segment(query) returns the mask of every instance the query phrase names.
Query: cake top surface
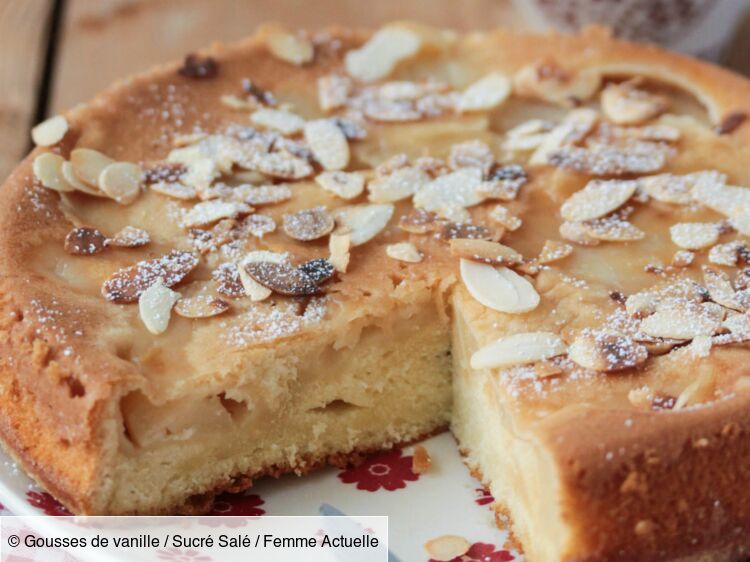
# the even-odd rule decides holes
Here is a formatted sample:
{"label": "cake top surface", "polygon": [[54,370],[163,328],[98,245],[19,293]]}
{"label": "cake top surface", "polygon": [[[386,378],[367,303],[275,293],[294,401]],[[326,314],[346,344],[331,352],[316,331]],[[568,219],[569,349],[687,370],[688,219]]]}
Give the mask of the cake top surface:
{"label": "cake top surface", "polygon": [[[732,396],[745,383],[735,365],[750,337],[750,272],[746,237],[750,230],[750,176],[746,166],[748,127],[743,125],[750,86],[741,78],[680,56],[616,41],[599,29],[576,36],[529,36],[503,32],[463,36],[410,24],[392,24],[371,35],[351,32],[295,33],[271,25],[247,42],[188,56],[184,62],[129,79],[89,103],[37,126],[33,136],[39,146],[5,184],[0,238],[6,315],[46,337],[46,359],[82,373],[83,382],[68,382],[71,397],[95,401],[98,392],[81,395],[76,384],[101,390],[116,381],[126,387],[146,385],[155,402],[169,400],[199,385],[218,387],[269,348],[281,354],[296,342],[325,337],[344,346],[347,323],[353,318],[379,317],[426,292],[452,294],[478,347],[471,366],[491,370],[518,405],[535,403],[528,415],[540,416],[571,403],[612,403],[635,409],[679,409]],[[685,372],[685,363],[708,369]]]}

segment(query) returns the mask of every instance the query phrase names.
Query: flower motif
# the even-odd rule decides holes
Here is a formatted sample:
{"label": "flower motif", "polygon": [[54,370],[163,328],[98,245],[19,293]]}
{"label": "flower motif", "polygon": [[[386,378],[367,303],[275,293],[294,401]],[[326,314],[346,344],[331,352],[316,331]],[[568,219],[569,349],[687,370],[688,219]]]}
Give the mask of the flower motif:
{"label": "flower motif", "polygon": [[46,514],[52,516],[68,516],[72,515],[70,511],[47,492],[28,491],[26,494],[27,500],[29,504],[41,510]]}
{"label": "flower motif", "polygon": [[[478,542],[471,545],[468,551],[463,555],[452,559],[448,562],[509,562],[515,559],[515,556],[506,550],[496,550],[494,545]],[[437,562],[431,558],[429,562]]]}
{"label": "flower motif", "polygon": [[373,492],[383,488],[389,491],[405,488],[407,481],[417,481],[420,476],[412,471],[412,456],[402,456],[401,449],[395,449],[389,452],[372,457],[357,467],[340,472],[338,476],[343,483],[356,483],[357,489]]}
{"label": "flower motif", "polygon": [[244,492],[237,494],[221,494],[215,501],[212,509],[208,515],[217,516],[251,516],[255,517],[263,515],[267,512],[259,506],[264,505],[264,501],[258,494],[250,494]]}
{"label": "flower motif", "polygon": [[489,489],[485,487],[475,488],[475,491],[478,497],[474,500],[477,505],[485,505],[490,504],[494,502],[494,498],[491,493]]}
{"label": "flower motif", "polygon": [[169,548],[165,549],[161,549],[157,550],[157,556],[162,559],[177,562],[208,562],[214,560],[209,556],[203,555],[198,550],[188,549],[184,550],[177,548]]}

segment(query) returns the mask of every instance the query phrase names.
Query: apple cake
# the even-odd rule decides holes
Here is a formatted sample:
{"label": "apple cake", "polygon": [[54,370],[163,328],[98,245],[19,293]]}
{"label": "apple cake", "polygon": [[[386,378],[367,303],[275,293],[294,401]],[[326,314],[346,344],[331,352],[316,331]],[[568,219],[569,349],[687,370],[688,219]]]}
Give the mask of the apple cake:
{"label": "apple cake", "polygon": [[213,48],[119,83],[89,102],[33,128],[36,147],[6,182],[0,195],[0,432],[4,446],[39,483],[77,514],[201,513],[219,491],[244,489],[259,477],[341,464],[451,427],[468,466],[487,483],[530,561],[733,561],[750,553],[750,230],[750,126],[750,82],[704,62],[613,39],[605,29],[589,28],[577,35],[527,35],[504,31],[463,35],[400,22],[371,33],[338,29],[303,34],[268,25],[243,43]]}

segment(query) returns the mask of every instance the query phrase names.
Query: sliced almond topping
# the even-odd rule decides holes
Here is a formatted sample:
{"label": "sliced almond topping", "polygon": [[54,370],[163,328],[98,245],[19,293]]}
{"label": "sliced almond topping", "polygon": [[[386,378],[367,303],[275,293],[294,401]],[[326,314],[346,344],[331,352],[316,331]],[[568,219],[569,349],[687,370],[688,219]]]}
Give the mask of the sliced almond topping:
{"label": "sliced almond topping", "polygon": [[369,200],[375,203],[390,203],[405,199],[412,196],[428,184],[431,180],[430,176],[421,169],[416,167],[406,166],[395,170],[389,174],[377,177],[366,184],[369,192]]}
{"label": "sliced almond topping", "polygon": [[538,362],[534,363],[533,368],[534,368],[534,372],[537,378],[542,379],[554,377],[559,375],[563,373],[563,369],[558,365],[550,361],[543,360]]}
{"label": "sliced almond topping", "polygon": [[138,300],[140,317],[148,331],[156,335],[160,334],[166,331],[169,323],[172,309],[175,304],[182,296],[177,292],[173,291],[165,286],[161,279],[156,279],[155,282],[142,292]]}
{"label": "sliced almond topping", "polygon": [[686,205],[692,202],[693,198],[692,191],[694,186],[703,182],[712,182],[720,178],[713,172],[696,172],[688,175],[661,174],[639,178],[638,182],[642,190],[651,197],[658,201],[675,204]]}
{"label": "sliced almond topping", "polygon": [[349,164],[350,152],[347,138],[339,126],[330,119],[319,119],[305,123],[304,136],[315,158],[325,170],[341,170]]}
{"label": "sliced almond topping", "polygon": [[689,346],[689,350],[692,355],[697,358],[704,358],[709,356],[713,344],[711,336],[701,335],[694,338]]}
{"label": "sliced almond topping", "polygon": [[314,56],[314,48],[312,42],[308,39],[300,35],[289,32],[285,30],[273,30],[268,33],[265,38],[266,44],[270,52],[276,57],[283,61],[299,66],[311,62]]}
{"label": "sliced almond topping", "polygon": [[559,228],[559,232],[562,237],[567,240],[583,246],[594,246],[600,244],[599,240],[591,236],[583,225],[583,223],[566,221],[561,224]]}
{"label": "sliced almond topping", "polygon": [[568,146],[552,152],[547,157],[548,162],[563,169],[598,176],[618,176],[628,174],[644,174],[657,172],[665,166],[668,158],[672,153],[669,147],[663,144],[645,141],[632,143],[622,146],[599,144],[587,147]]}
{"label": "sliced almond topping", "polygon": [[460,266],[462,281],[469,292],[477,301],[491,309],[508,313],[520,313],[532,310],[538,306],[540,298],[533,285],[523,277],[505,267],[497,267],[465,259],[460,259]]}
{"label": "sliced almond topping", "polygon": [[390,257],[399,261],[411,263],[418,263],[422,261],[422,255],[412,243],[406,242],[400,242],[402,243],[391,244],[386,247],[386,254]]}
{"label": "sliced almond topping", "polygon": [[432,460],[426,448],[422,445],[418,445],[414,448],[412,460],[412,472],[415,474],[422,474],[428,472],[432,464]]}
{"label": "sliced almond topping", "polygon": [[496,205],[488,215],[490,219],[501,225],[510,231],[514,231],[522,226],[522,220],[514,215],[505,207],[501,205]]}
{"label": "sliced almond topping", "polygon": [[252,160],[252,165],[257,171],[269,176],[292,180],[301,179],[312,175],[313,171],[313,167],[308,161],[304,159],[285,152],[274,152],[272,153],[259,153],[255,154]]}
{"label": "sliced almond topping", "polygon": [[66,182],[76,190],[93,196],[105,198],[108,197],[98,187],[90,186],[79,179],[75,174],[75,172],[71,162],[65,161],[61,165],[62,175]]}
{"label": "sliced almond topping", "polygon": [[623,242],[640,240],[645,237],[645,233],[626,220],[623,219],[616,213],[609,216],[589,221],[585,221],[581,224],[588,235],[597,240],[606,241]]}
{"label": "sliced almond topping", "polygon": [[75,176],[90,186],[99,187],[99,178],[104,169],[115,163],[115,161],[98,151],[86,148],[78,148],[73,150],[70,155],[70,161],[72,165]]}
{"label": "sliced almond topping", "polygon": [[217,285],[217,291],[223,295],[233,298],[239,298],[246,295],[240,275],[239,269],[236,263],[227,262],[216,268],[212,273],[212,279]]}
{"label": "sliced almond topping", "polygon": [[68,123],[65,117],[59,115],[50,118],[40,123],[33,128],[31,132],[32,138],[36,146],[47,147],[55,145],[61,141],[69,129]]}
{"label": "sliced almond topping", "polygon": [[338,208],[334,212],[334,216],[337,224],[350,230],[350,242],[352,246],[359,246],[369,241],[382,231],[386,227],[392,216],[394,211],[394,206],[391,204],[363,204]]}
{"label": "sliced almond topping", "polygon": [[687,340],[699,335],[712,335],[721,327],[722,315],[709,305],[717,306],[712,303],[698,304],[694,303],[678,302],[679,303],[666,305],[657,309],[655,313],[642,320],[640,326],[640,331],[650,336],[681,340]]}
{"label": "sliced almond topping", "polygon": [[276,229],[276,221],[270,216],[259,214],[254,214],[244,218],[239,228],[244,230],[248,233],[255,237],[262,238],[267,234],[274,232]]}
{"label": "sliced almond topping", "polygon": [[474,224],[470,222],[457,223],[442,221],[440,227],[437,231],[438,238],[449,240],[458,238],[477,239],[495,241],[501,240],[504,231],[500,229],[491,230],[485,226]]}
{"label": "sliced almond topping", "polygon": [[549,163],[550,156],[561,148],[574,145],[584,140],[593,130],[599,120],[599,113],[589,108],[579,108],[569,111],[563,121],[555,127],[552,131],[545,135],[542,141],[529,160],[529,164],[545,164]]}
{"label": "sliced almond topping", "polygon": [[478,239],[456,238],[449,241],[451,254],[458,257],[471,260],[483,262],[489,264],[514,266],[523,262],[523,256],[512,248],[496,242]]}
{"label": "sliced almond topping", "polygon": [[478,190],[480,195],[486,198],[508,201],[516,199],[520,189],[528,180],[528,175],[522,166],[515,164],[501,166],[496,165],[490,169],[486,180],[480,186]]}
{"label": "sliced almond topping", "polygon": [[259,261],[245,263],[243,269],[254,281],[267,288],[282,295],[297,296],[313,295],[319,292],[319,286],[312,277],[300,269],[293,266],[287,262],[278,263]]}
{"label": "sliced almond topping", "polygon": [[103,251],[107,245],[105,237],[98,229],[86,227],[79,227],[71,230],[66,237],[64,248],[67,253],[75,255],[92,255]]}
{"label": "sliced almond topping", "polygon": [[111,237],[106,239],[106,244],[110,246],[128,248],[142,247],[150,243],[150,237],[147,231],[131,226],[126,226]]}
{"label": "sliced almond topping", "polygon": [[198,265],[198,259],[193,253],[174,250],[159,258],[141,261],[130,267],[122,269],[112,274],[104,283],[102,287],[102,294],[106,300],[120,304],[135,302],[146,289],[160,279],[163,285],[170,287],[177,285]]}
{"label": "sliced almond topping", "polygon": [[337,75],[328,75],[318,79],[317,83],[319,104],[322,111],[326,113],[345,106],[353,88],[353,82],[349,77]]}
{"label": "sliced almond topping", "polygon": [[252,206],[259,206],[275,204],[286,201],[292,198],[292,192],[288,185],[281,184],[270,184],[257,186],[245,184],[239,185],[233,187],[222,184],[198,190],[199,196],[205,200],[217,197],[227,202],[234,202],[245,203]]}
{"label": "sliced almond topping", "polygon": [[212,224],[224,218],[233,218],[241,214],[246,214],[251,212],[252,208],[246,204],[235,202],[227,202],[219,200],[210,200],[196,204],[184,214],[182,224],[185,228],[189,228]]}
{"label": "sliced almond topping", "polygon": [[648,356],[647,349],[642,345],[637,343],[631,338],[623,335],[600,332],[585,331],[574,340],[569,349],[569,358],[579,365],[585,368],[603,372],[617,371],[634,367],[644,362]]}
{"label": "sliced almond topping", "polygon": [[329,214],[325,207],[321,206],[315,208],[303,210],[297,212],[293,214],[285,214],[283,217],[283,228],[286,234],[295,240],[306,241],[316,240],[325,236],[331,232],[335,225],[333,217]]}
{"label": "sliced almond topping", "polygon": [[197,296],[186,298],[181,298],[176,304],[174,308],[175,312],[180,316],[187,318],[205,318],[215,316],[226,312],[229,308],[229,304],[225,301],[211,295],[195,295]]}
{"label": "sliced almond topping", "polygon": [[298,268],[300,270],[311,278],[315,283],[319,285],[331,279],[336,271],[334,265],[328,260],[324,258],[317,258],[301,264]]}
{"label": "sliced almond topping", "polygon": [[251,114],[250,119],[253,124],[278,131],[284,135],[290,135],[301,132],[305,125],[305,120],[298,115],[288,111],[276,109],[264,108],[259,108]]}
{"label": "sliced almond topping", "polygon": [[116,162],[106,167],[100,174],[98,182],[99,188],[107,195],[122,205],[127,205],[135,201],[141,192],[141,185],[143,178],[143,171],[139,165],[127,162]]}
{"label": "sliced almond topping", "polygon": [[495,161],[495,157],[490,148],[487,144],[478,140],[473,140],[452,145],[448,158],[447,163],[454,171],[463,168],[478,168],[484,175],[488,174]]}
{"label": "sliced almond topping", "polygon": [[341,273],[345,273],[347,269],[350,258],[351,237],[349,230],[337,230],[332,232],[329,238],[329,249],[330,255],[328,261],[334,266],[335,270]]}
{"label": "sliced almond topping", "polygon": [[693,262],[695,258],[694,252],[686,250],[680,250],[675,253],[671,261],[672,266],[682,268],[690,266]]}
{"label": "sliced almond topping", "polygon": [[469,549],[471,545],[464,537],[453,535],[443,535],[426,542],[424,547],[431,559],[437,562],[448,562],[456,559],[460,559]]}
{"label": "sliced almond topping", "polygon": [[577,72],[563,68],[554,60],[548,59],[523,67],[513,77],[514,92],[523,97],[529,97],[536,98],[559,105],[568,106],[590,99],[599,89],[601,82],[601,76],[595,69],[585,69]]}
{"label": "sliced almond topping", "polygon": [[733,310],[742,312],[746,309],[741,303],[730,280],[729,275],[724,272],[704,265],[703,270],[703,275],[704,283],[711,299],[716,303]]}
{"label": "sliced almond topping", "polygon": [[431,181],[416,193],[413,200],[415,206],[422,208],[427,211],[433,211],[437,212],[454,207],[466,208],[482,202],[483,198],[479,193],[478,189],[482,181],[482,175],[481,170],[474,168],[463,168],[439,177]]}
{"label": "sliced almond topping", "polygon": [[554,123],[539,119],[531,119],[507,131],[503,146],[504,149],[512,152],[524,152],[537,149],[543,143],[550,131],[554,128]]}
{"label": "sliced almond topping", "polygon": [[273,291],[269,288],[255,280],[249,273],[245,267],[249,264],[262,262],[284,264],[288,263],[288,256],[285,254],[267,251],[254,251],[247,254],[240,263],[237,270],[239,279],[243,288],[244,293],[254,302],[260,302],[270,297]]}
{"label": "sliced almond topping", "polygon": [[571,245],[563,242],[552,240],[547,240],[538,258],[537,259],[540,264],[546,264],[561,260],[571,255],[574,249]]}
{"label": "sliced almond topping", "polygon": [[316,176],[315,180],[322,188],[333,193],[339,197],[347,200],[356,198],[363,192],[365,184],[365,178],[361,173],[357,172],[327,171]]}
{"label": "sliced almond topping", "polygon": [[593,180],[588,182],[584,188],[576,192],[563,203],[560,210],[564,219],[570,221],[584,221],[602,217],[616,210],[626,203],[634,194],[638,186],[637,181],[627,180]]}
{"label": "sliced almond topping", "polygon": [[439,230],[442,224],[435,213],[429,212],[422,209],[415,208],[410,210],[408,214],[401,216],[399,223],[399,228],[407,232],[418,234],[425,234],[434,231]]}
{"label": "sliced almond topping", "polygon": [[531,332],[517,334],[501,338],[475,352],[471,358],[471,368],[476,369],[505,368],[532,363],[567,353],[567,347],[556,334],[548,332]]}
{"label": "sliced almond topping", "polygon": [[388,100],[380,98],[375,98],[367,101],[364,107],[364,114],[371,121],[387,123],[401,123],[420,120],[423,116],[421,112],[417,109],[411,101],[403,100]]}
{"label": "sliced almond topping", "polygon": [[720,233],[718,226],[714,223],[679,223],[670,227],[670,235],[673,242],[681,248],[689,250],[696,250],[709,247],[717,243]]}
{"label": "sliced almond topping", "polygon": [[421,46],[421,38],[414,32],[407,29],[393,26],[395,27],[385,27],[374,33],[367,43],[360,48],[347,52],[345,59],[345,67],[348,74],[356,79],[366,82],[374,81],[385,77],[390,74],[399,62],[417,53]]}
{"label": "sliced almond topping", "polygon": [[[229,94],[220,96],[220,102],[225,106],[231,109],[238,110],[252,110],[256,109],[258,105],[256,101],[251,98],[243,99],[235,95]],[[175,146],[179,146],[176,143]]]}
{"label": "sliced almond topping", "polygon": [[45,187],[60,192],[69,192],[75,189],[65,179],[62,173],[62,166],[65,161],[61,156],[46,151],[35,158],[32,167],[34,175],[39,182]]}
{"label": "sliced almond topping", "polygon": [[745,243],[741,241],[736,240],[727,243],[714,245],[709,251],[708,256],[709,263],[710,262],[717,265],[730,266],[736,266],[738,262],[741,253],[745,251],[747,247]]}
{"label": "sliced almond topping", "polygon": [[156,192],[172,198],[183,200],[190,200],[198,197],[195,187],[185,185],[181,183],[160,181],[150,185],[150,189]]}
{"label": "sliced almond topping", "polygon": [[506,76],[498,72],[492,72],[469,86],[461,95],[459,99],[458,108],[460,112],[483,111],[489,110],[499,106],[508,98],[511,92],[511,82]]}
{"label": "sliced almond topping", "polygon": [[601,98],[602,111],[610,121],[622,125],[634,125],[642,123],[657,116],[665,111],[668,106],[668,100],[663,96],[655,95],[638,88],[639,80],[630,80],[617,84],[610,84],[602,91]]}

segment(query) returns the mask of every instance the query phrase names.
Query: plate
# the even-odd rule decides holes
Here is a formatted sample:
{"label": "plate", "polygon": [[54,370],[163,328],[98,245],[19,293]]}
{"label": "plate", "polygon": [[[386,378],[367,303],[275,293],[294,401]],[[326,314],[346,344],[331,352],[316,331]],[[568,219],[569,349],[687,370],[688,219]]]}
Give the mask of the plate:
{"label": "plate", "polygon": [[[428,472],[417,475],[411,471],[413,446],[370,457],[358,467],[344,470],[329,468],[317,471],[303,477],[286,476],[279,479],[263,478],[247,491],[239,494],[223,494],[216,499],[212,514],[256,516],[273,515],[389,515],[389,530],[390,562],[429,561],[429,556],[423,546],[428,540],[447,534],[463,536],[471,543],[470,551],[450,562],[522,562],[524,557],[508,545],[509,532],[496,527],[490,492],[470,475],[459,454],[455,441],[448,432],[421,442],[433,460]],[[0,489],[1,515],[69,515],[68,511],[49,494],[40,489],[3,453],[0,465]],[[170,549],[160,560],[189,560],[188,553]],[[78,562],[66,554],[64,560],[68,562]]]}

